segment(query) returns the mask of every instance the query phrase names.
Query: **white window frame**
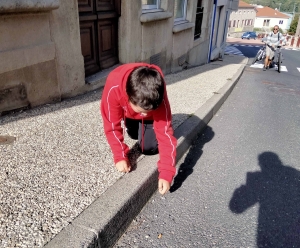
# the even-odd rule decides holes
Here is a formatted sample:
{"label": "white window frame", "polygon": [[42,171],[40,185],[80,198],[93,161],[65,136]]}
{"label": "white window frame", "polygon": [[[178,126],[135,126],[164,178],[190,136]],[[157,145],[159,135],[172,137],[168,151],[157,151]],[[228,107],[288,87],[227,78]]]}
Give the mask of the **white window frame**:
{"label": "white window frame", "polygon": [[153,10],[160,9],[160,4],[161,0],[156,0],[156,4],[154,5],[152,5],[142,4],[142,10]]}
{"label": "white window frame", "polygon": [[[187,19],[187,0],[184,0],[183,15],[183,17],[178,18],[174,18],[174,25],[182,24],[183,23],[187,22],[186,17]],[[175,11],[174,14],[175,16]]]}
{"label": "white window frame", "polygon": [[270,19],[264,19],[263,23],[263,27],[269,27],[270,25]]}

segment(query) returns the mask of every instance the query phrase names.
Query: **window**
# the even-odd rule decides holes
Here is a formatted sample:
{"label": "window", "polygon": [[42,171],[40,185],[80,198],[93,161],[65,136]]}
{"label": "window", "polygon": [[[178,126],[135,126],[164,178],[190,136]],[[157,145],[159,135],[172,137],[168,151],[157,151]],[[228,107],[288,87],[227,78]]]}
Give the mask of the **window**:
{"label": "window", "polygon": [[236,20],[234,20],[233,23],[233,27],[236,27]]}
{"label": "window", "polygon": [[269,27],[270,23],[270,19],[265,19],[263,23],[263,26],[265,26]]}
{"label": "window", "polygon": [[187,0],[175,0],[174,6],[174,10],[175,22],[181,22],[186,20],[187,3]]}
{"label": "window", "polygon": [[197,5],[196,16],[195,27],[194,36],[194,40],[195,40],[199,38],[200,38],[201,34],[201,30],[203,17],[203,12],[204,8],[202,6],[202,0],[198,0]]}
{"label": "window", "polygon": [[242,27],[244,26],[244,20],[242,20],[241,28]]}
{"label": "window", "polygon": [[148,10],[159,9],[160,7],[160,0],[142,0],[142,9],[144,10]]}
{"label": "window", "polygon": [[228,27],[231,28],[231,21],[230,19]]}
{"label": "window", "polygon": [[279,24],[283,24],[283,20],[279,20]]}

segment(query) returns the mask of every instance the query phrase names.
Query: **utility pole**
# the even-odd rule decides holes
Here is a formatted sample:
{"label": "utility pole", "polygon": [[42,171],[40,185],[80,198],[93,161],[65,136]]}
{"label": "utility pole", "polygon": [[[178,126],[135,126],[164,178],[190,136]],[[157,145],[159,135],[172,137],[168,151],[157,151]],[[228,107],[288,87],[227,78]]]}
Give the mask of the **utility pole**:
{"label": "utility pole", "polygon": [[293,12],[293,18],[295,15],[295,11],[297,3],[294,3]]}
{"label": "utility pole", "polygon": [[281,8],[282,3],[277,3],[274,1],[272,2],[275,4],[279,4],[279,13]]}
{"label": "utility pole", "polygon": [[297,27],[295,35],[295,37],[299,37],[300,35],[300,15],[299,17]]}
{"label": "utility pole", "polygon": [[298,21],[298,22],[295,35],[294,38],[294,42],[293,47],[297,47],[299,45],[300,33],[300,15]]}

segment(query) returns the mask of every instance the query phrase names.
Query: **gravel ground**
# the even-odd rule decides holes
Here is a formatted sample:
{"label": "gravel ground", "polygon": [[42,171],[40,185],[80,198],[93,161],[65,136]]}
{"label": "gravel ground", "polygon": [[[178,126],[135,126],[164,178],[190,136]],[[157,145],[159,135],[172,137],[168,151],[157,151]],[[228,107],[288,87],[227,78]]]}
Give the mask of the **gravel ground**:
{"label": "gravel ground", "polygon": [[[110,149],[106,141],[102,126],[102,121],[99,110],[99,101],[102,91],[98,90],[85,95],[55,104],[46,105],[30,110],[6,116],[0,118],[0,134],[15,137],[10,144],[0,143],[0,247],[41,247],[49,241],[66,226],[108,188],[116,182],[123,174],[115,170]],[[173,123],[174,129],[193,113],[227,82],[240,67],[240,58],[231,57],[227,63],[218,62],[190,69],[179,73],[166,76],[167,88],[173,115]],[[126,137],[126,143],[133,148],[135,142]]]}

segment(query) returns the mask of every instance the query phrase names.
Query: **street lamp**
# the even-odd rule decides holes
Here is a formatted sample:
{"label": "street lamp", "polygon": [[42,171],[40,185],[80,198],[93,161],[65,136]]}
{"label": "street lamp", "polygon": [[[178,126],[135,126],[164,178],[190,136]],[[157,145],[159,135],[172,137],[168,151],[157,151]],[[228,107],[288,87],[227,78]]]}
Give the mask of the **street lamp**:
{"label": "street lamp", "polygon": [[283,3],[278,3],[279,5],[279,11],[280,13],[281,4]]}
{"label": "street lamp", "polygon": [[293,12],[293,16],[295,16],[295,13],[296,5],[298,5],[298,3],[294,3]]}
{"label": "street lamp", "polygon": [[277,3],[274,1],[272,2],[275,4],[279,4],[279,13],[280,11],[280,10],[282,3]]}

